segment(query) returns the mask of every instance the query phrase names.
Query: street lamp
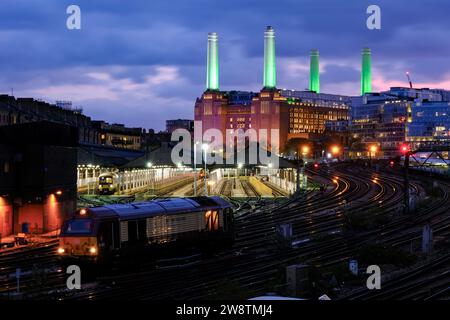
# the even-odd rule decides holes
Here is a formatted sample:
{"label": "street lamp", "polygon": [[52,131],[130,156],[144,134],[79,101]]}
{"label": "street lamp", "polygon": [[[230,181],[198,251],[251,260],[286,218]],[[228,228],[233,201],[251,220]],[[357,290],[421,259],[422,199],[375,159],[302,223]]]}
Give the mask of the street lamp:
{"label": "street lamp", "polygon": [[243,166],[243,164],[242,163],[238,163],[236,170],[235,180],[235,182],[237,178],[238,180],[240,175],[240,170]]}
{"label": "street lamp", "polygon": [[339,159],[339,154],[340,150],[339,146],[335,145],[331,147],[331,153],[335,156],[337,156],[338,161]]}
{"label": "street lamp", "polygon": [[197,196],[197,189],[196,172],[196,158],[197,148],[196,148],[199,143],[198,141],[194,143],[194,174],[194,196]]}
{"label": "street lamp", "polygon": [[302,147],[302,155],[303,165],[302,176],[303,174],[304,186],[306,190],[307,184],[307,180],[305,179],[306,175],[305,176],[306,161],[306,157],[310,150],[309,146],[306,145]]}
{"label": "street lamp", "polygon": [[305,155],[308,153],[309,153],[310,149],[309,146],[303,146],[302,149],[302,154]]}
{"label": "street lamp", "polygon": [[371,166],[372,164],[372,155],[373,153],[375,158],[376,154],[377,150],[378,152],[378,146],[376,145],[372,145],[370,146],[369,147],[369,161]]}
{"label": "street lamp", "polygon": [[[151,174],[150,178],[151,182],[152,191],[154,194],[154,170],[151,170]],[[146,166],[151,169],[153,165],[152,162],[147,162]]]}
{"label": "street lamp", "polygon": [[273,166],[271,162],[268,164],[268,177],[270,182],[270,178],[272,174],[272,168]]}
{"label": "street lamp", "polygon": [[203,145],[202,143],[202,148],[204,152],[204,159],[205,163],[204,174],[204,189],[206,197],[208,195],[207,188],[207,180],[206,176],[207,166],[207,151],[209,147],[208,144],[204,143]]}

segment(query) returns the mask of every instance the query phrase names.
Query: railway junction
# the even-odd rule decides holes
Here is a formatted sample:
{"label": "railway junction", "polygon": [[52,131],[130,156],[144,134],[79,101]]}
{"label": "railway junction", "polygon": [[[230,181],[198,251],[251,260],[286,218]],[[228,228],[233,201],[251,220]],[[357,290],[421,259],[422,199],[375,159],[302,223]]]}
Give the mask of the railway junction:
{"label": "railway junction", "polygon": [[[363,162],[343,162],[317,167],[313,165],[305,167],[309,186],[322,186],[305,188],[290,197],[263,197],[265,187],[275,187],[259,176],[248,172],[234,176],[225,171],[212,189],[230,193],[225,198],[233,205],[235,213],[235,242],[232,248],[206,256],[196,254],[179,256],[154,262],[143,263],[130,270],[117,269],[99,274],[83,283],[82,289],[74,292],[66,288],[66,275],[57,254],[58,243],[57,239],[0,253],[0,292],[3,300],[17,297],[16,269],[21,268],[20,297],[35,299],[89,300],[132,299],[228,299],[250,298],[272,292],[280,295],[314,299],[326,294],[333,299],[448,299],[450,294],[448,287],[450,259],[449,244],[450,222],[449,181],[441,176],[410,171],[409,176],[409,189],[416,202],[407,215],[404,211],[404,173],[400,165],[381,162],[369,167]],[[379,265],[382,271],[382,290],[372,291],[366,289],[365,267],[374,264]],[[427,246],[423,245],[425,227],[431,229],[433,236]],[[303,279],[291,283],[289,273],[293,268]],[[349,268],[350,261],[356,261],[358,266],[352,273]],[[120,198],[134,200],[137,195],[129,194]],[[205,186],[197,184],[198,192]]]}

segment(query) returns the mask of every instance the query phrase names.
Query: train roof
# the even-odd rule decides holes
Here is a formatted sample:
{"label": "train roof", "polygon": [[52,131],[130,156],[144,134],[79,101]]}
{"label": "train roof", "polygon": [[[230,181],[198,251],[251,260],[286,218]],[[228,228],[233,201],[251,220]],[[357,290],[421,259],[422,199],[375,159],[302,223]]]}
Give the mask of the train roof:
{"label": "train roof", "polygon": [[117,218],[120,220],[125,220],[143,218],[159,215],[168,214],[173,214],[190,212],[194,212],[200,209],[208,210],[228,208],[231,207],[229,203],[220,197],[216,196],[212,197],[202,197],[180,198],[173,198],[125,204],[117,204],[88,208],[89,216],[100,219]]}

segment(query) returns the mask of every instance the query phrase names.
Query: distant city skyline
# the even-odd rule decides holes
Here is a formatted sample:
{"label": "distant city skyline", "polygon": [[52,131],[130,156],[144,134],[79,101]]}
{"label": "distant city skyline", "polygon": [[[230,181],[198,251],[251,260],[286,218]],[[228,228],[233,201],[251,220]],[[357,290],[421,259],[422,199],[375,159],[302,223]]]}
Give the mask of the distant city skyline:
{"label": "distant city skyline", "polygon": [[[404,72],[409,71],[415,87],[450,88],[450,72],[449,67],[450,45],[445,41],[449,36],[450,24],[446,14],[450,9],[450,3],[444,0],[420,1],[365,1],[300,0],[270,1],[261,0],[239,1],[235,0],[221,1],[196,0],[192,1],[131,1],[125,4],[120,0],[100,1],[76,1],[81,9],[82,29],[69,31],[66,27],[66,8],[73,2],[52,0],[31,2],[5,0],[0,13],[0,69],[0,94],[11,94],[12,87],[16,97],[31,97],[53,103],[57,100],[71,100],[75,106],[82,106],[85,114],[95,119],[164,131],[166,119],[193,118],[195,99],[205,90],[206,74],[206,49],[208,32],[217,32],[219,40],[220,90],[261,90],[263,83],[263,38],[266,25],[274,26],[276,36],[277,74],[277,87],[300,90],[308,88],[310,50],[316,48],[320,50],[321,92],[351,95],[358,95],[360,87],[361,48],[370,46],[372,54],[373,91],[387,90],[392,86],[409,86]],[[371,4],[380,5],[382,15],[382,30],[368,30],[366,26],[366,7]]]}

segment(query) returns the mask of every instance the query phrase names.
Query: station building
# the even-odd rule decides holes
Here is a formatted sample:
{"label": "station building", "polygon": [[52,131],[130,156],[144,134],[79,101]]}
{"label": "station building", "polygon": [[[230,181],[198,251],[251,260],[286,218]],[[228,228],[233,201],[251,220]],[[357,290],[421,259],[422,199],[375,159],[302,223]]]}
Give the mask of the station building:
{"label": "station building", "polygon": [[97,130],[92,127],[91,118],[82,114],[82,108],[73,108],[71,102],[65,101],[58,101],[56,105],[47,103],[42,101],[31,98],[17,98],[7,95],[0,95],[0,126],[5,126],[42,121],[49,121],[71,126],[77,128],[78,134],[78,139],[79,143],[94,144],[99,144],[99,135]]}
{"label": "station building", "polygon": [[92,121],[92,127],[98,131],[99,137],[99,144],[118,148],[138,150],[141,149],[142,139],[144,132],[142,128],[132,128],[126,127],[122,124],[110,124],[104,121]]}
{"label": "station building", "polygon": [[188,132],[193,132],[194,128],[194,121],[189,119],[175,119],[171,120],[166,120],[166,131],[167,133],[171,133],[176,130],[179,129],[184,129],[190,131]]}
{"label": "station building", "polygon": [[30,98],[17,98],[7,95],[0,95],[0,126],[5,126],[43,121],[48,121],[58,123],[75,127],[77,129],[78,141],[80,144],[93,145],[105,145],[125,149],[132,149],[137,150],[141,148],[142,141],[145,131],[141,128],[132,128],[126,127],[122,124],[110,124],[103,121],[95,121],[83,114],[82,108],[73,107],[71,101],[56,101],[56,105]]}

